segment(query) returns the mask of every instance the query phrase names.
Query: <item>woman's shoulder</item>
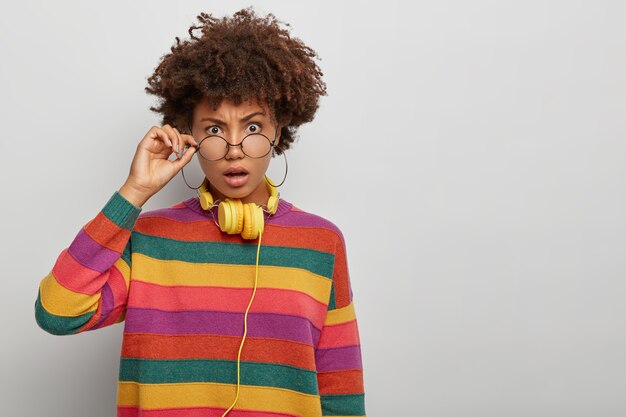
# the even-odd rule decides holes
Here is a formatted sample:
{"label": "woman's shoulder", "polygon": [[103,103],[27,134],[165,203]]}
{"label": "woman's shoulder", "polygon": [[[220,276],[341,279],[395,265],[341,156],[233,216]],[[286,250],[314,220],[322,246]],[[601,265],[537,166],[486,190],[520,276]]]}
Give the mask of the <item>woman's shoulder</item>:
{"label": "woman's shoulder", "polygon": [[326,230],[331,232],[343,241],[343,234],[339,227],[331,220],[329,218],[302,208],[292,203],[288,203],[290,207],[289,211],[283,215],[271,220],[272,224],[306,228],[314,228]]}
{"label": "woman's shoulder", "polygon": [[[195,199],[191,198],[166,207],[147,210],[144,210],[139,216],[138,221],[144,220],[157,220],[161,219],[166,220],[170,220],[186,222],[200,220],[210,217],[210,212],[203,213],[203,210],[196,210],[192,203]],[[198,207],[199,209],[199,203],[197,203]]]}

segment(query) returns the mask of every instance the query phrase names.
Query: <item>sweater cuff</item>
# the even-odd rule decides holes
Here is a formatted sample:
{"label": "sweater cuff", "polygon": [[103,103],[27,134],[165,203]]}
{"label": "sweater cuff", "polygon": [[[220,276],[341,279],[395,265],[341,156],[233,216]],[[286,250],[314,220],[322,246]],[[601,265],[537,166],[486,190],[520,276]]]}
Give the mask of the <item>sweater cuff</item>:
{"label": "sweater cuff", "polygon": [[131,231],[133,227],[142,209],[142,208],[136,206],[123,197],[118,191],[115,191],[103,208],[102,211],[110,220],[120,227]]}

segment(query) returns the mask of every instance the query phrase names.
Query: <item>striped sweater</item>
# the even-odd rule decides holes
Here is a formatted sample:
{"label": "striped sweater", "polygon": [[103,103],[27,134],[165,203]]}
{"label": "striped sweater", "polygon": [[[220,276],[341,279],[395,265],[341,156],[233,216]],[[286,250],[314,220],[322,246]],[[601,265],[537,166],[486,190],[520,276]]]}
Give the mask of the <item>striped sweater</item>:
{"label": "striped sweater", "polygon": [[[237,383],[237,357],[244,327],[244,315],[254,287],[257,241],[221,232],[209,212],[202,209],[197,198],[191,198],[167,208],[142,212],[116,191],[98,214],[81,229],[69,246],[60,253],[50,273],[40,281],[34,316],[40,328],[54,335],[74,334],[124,322],[117,392],[117,417],[220,417],[235,399]],[[265,226],[260,250],[258,286],[247,319],[248,330],[241,354],[240,391],[236,406],[229,412],[228,417],[365,416],[364,389],[359,335],[346,257],[345,243],[341,231],[330,221],[300,209],[280,198],[277,212],[271,216],[265,213]]]}

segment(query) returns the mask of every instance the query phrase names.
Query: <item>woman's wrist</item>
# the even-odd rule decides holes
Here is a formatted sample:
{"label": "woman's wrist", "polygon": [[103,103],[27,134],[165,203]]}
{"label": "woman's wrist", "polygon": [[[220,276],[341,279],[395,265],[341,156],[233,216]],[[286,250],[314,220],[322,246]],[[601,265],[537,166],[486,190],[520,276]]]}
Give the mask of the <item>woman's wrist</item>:
{"label": "woman's wrist", "polygon": [[150,197],[140,192],[127,183],[126,182],[118,191],[124,198],[137,207],[142,207],[147,201]]}

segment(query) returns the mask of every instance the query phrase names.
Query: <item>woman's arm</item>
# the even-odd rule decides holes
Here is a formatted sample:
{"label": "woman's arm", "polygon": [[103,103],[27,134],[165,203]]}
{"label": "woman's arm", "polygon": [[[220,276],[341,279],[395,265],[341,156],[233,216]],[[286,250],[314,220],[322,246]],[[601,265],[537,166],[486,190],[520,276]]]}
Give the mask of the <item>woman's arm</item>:
{"label": "woman's arm", "polygon": [[357,320],[355,312],[346,256],[345,241],[340,233],[335,252],[335,263],[332,288],[325,321],[316,350],[316,362],[318,383],[322,406],[322,415],[347,416],[365,416],[363,372],[359,334]]}
{"label": "woman's arm", "polygon": [[60,335],[68,335],[103,327],[122,321],[124,317],[130,274],[131,231],[142,208],[134,205],[116,191],[98,214],[81,229],[69,246],[60,253],[50,273],[41,280],[35,307],[35,318],[40,327],[51,334]]}

